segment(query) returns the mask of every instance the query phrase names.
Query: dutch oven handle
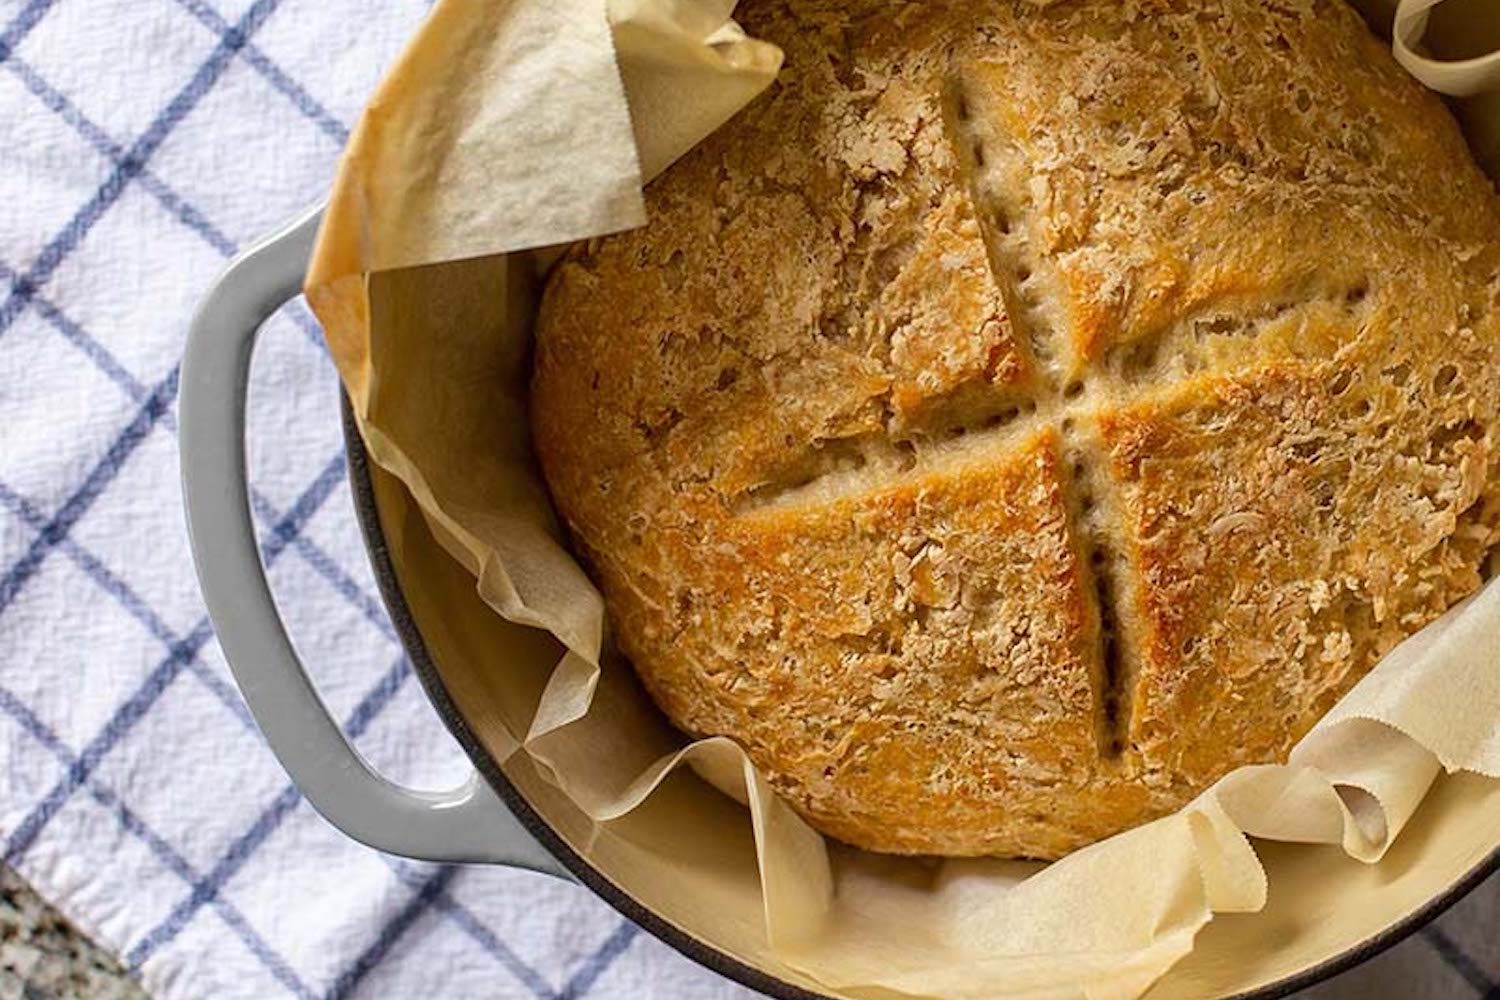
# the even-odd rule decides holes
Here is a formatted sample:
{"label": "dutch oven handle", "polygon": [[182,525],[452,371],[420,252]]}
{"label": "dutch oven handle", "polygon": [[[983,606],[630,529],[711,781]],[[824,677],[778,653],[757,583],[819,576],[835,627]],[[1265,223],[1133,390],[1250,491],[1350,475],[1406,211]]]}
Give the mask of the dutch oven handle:
{"label": "dutch oven handle", "polygon": [[245,439],[247,386],[252,352],[258,331],[271,314],[299,293],[321,214],[316,209],[236,258],[205,298],[193,321],[181,372],[180,457],[191,544],[203,595],[220,643],[240,689],[272,749],[311,805],[344,833],[378,850],[423,860],[501,863],[568,877],[558,862],[531,837],[478,772],[459,787],[445,792],[414,791],[397,785],[375,772],[345,736],[319,696],[293,648],[269,590],[252,523],[248,493]]}

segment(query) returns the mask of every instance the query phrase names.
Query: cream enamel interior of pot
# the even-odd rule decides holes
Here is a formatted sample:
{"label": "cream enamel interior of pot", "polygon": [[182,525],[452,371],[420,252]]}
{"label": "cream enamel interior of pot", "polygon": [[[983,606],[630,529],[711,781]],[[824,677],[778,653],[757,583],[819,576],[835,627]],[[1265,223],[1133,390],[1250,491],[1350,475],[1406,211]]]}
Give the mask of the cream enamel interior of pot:
{"label": "cream enamel interior of pot", "polygon": [[[1198,937],[1195,950],[1152,989],[1152,998],[1223,996],[1255,991],[1341,957],[1424,909],[1500,851],[1500,783],[1468,775],[1441,777],[1385,859],[1373,866],[1353,860],[1338,847],[1256,843],[1271,884],[1269,904],[1261,913],[1218,916]],[[742,808],[683,768],[642,808],[609,824],[593,824],[513,747],[497,744],[486,747],[539,815],[575,850],[588,853],[599,873],[646,908],[688,935],[777,979],[817,992],[824,990],[772,959],[767,942],[754,844],[747,823],[728,821]],[[500,619],[475,593],[474,576],[446,553],[402,484],[379,467],[372,467],[377,507],[397,578],[432,660],[458,710],[475,733],[524,732],[562,649],[550,635]],[[1446,32],[1464,49],[1500,47],[1500,17],[1463,18],[1465,6],[1475,11],[1494,0],[1472,0],[1449,7],[1450,22],[1437,21],[1430,35],[1440,49]],[[1475,147],[1500,150],[1500,96],[1492,95],[1463,110]],[[696,815],[726,835],[713,841],[701,836],[702,824],[652,821],[660,815]],[[1483,23],[1496,37],[1483,39],[1454,25]],[[476,323],[496,319],[478,313]]]}

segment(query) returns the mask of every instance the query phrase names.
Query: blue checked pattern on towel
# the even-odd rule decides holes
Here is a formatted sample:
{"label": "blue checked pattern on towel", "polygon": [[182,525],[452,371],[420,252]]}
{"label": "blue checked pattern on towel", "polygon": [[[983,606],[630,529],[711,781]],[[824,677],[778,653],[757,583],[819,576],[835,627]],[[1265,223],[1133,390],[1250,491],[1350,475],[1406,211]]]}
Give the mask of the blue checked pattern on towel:
{"label": "blue checked pattern on towel", "polygon": [[[724,997],[749,995],[655,942],[582,889],[529,873],[406,862],[370,851],[335,832],[305,804],[264,746],[228,675],[197,594],[179,508],[175,413],[179,356],[194,301],[238,249],[320,197],[361,102],[426,8],[415,0],[0,0],[0,628],[0,853],[43,893],[124,961],[156,997]],[[331,367],[310,313],[295,303],[273,319],[256,360],[251,402],[253,499],[267,565],[294,638],[359,747],[394,779],[434,788],[457,781],[467,769],[416,685],[375,594],[350,507]],[[1500,996],[1500,883],[1492,881],[1440,923],[1373,963],[1315,991],[1317,996]]]}

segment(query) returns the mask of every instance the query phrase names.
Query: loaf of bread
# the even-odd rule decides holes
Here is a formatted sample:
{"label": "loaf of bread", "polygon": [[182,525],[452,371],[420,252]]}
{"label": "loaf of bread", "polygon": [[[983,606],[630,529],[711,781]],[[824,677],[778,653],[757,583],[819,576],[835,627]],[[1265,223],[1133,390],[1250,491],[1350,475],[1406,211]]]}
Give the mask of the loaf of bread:
{"label": "loaf of bread", "polygon": [[551,275],[538,324],[532,412],[537,452],[578,554],[604,592],[614,635],[656,701],[683,731],[736,739],[781,795],[821,832],[877,852],[1054,857],[1177,808],[1233,767],[1276,760],[1388,650],[1478,587],[1500,523],[1496,441],[1500,388],[1500,205],[1443,104],[1406,75],[1344,0],[742,0],[736,17],[788,55],[778,84],[649,187],[649,226],[575,249]]}

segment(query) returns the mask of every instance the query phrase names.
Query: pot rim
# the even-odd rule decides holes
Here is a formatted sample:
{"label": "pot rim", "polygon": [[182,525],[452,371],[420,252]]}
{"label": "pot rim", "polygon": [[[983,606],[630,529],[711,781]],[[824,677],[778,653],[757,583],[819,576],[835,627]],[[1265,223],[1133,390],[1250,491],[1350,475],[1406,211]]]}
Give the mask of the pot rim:
{"label": "pot rim", "polygon": [[[383,603],[416,675],[441,720],[476,768],[529,833],[582,884],[625,916],[686,957],[742,985],[779,1000],[838,1000],[797,986],[750,965],[688,933],[650,910],[577,852],[539,814],[506,775],[476,735],[454,701],[426,647],[414,617],[406,601],[381,527],[368,455],[347,393],[340,389],[340,406],[351,492],[359,527]],[[1499,844],[1488,856],[1424,905],[1379,932],[1330,958],[1269,984],[1221,1000],[1275,1000],[1328,979],[1378,955],[1423,928],[1500,869]]]}

